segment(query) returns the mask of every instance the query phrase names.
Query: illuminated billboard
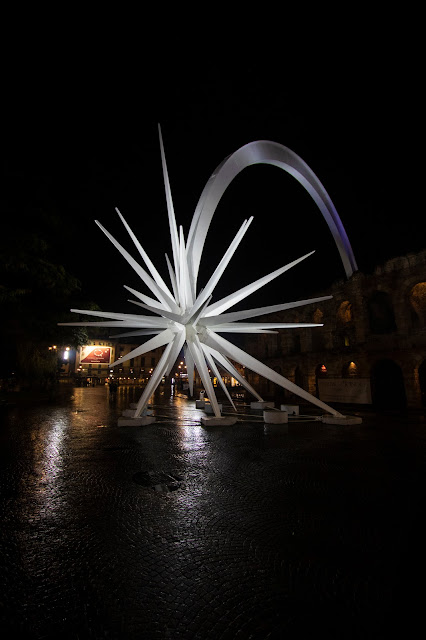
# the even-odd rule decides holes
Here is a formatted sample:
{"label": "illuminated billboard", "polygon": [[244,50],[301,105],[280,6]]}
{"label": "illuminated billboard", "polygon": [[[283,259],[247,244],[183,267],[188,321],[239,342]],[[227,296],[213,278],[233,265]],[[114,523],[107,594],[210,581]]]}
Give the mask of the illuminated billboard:
{"label": "illuminated billboard", "polygon": [[111,360],[111,347],[95,346],[82,346],[80,353],[80,364],[92,364],[96,363],[105,364],[110,364]]}

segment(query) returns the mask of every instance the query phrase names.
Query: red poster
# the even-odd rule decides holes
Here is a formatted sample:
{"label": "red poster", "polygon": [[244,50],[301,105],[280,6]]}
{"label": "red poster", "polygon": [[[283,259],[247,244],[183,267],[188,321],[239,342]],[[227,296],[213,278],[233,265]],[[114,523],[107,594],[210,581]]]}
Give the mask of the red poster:
{"label": "red poster", "polygon": [[95,346],[85,346],[81,347],[80,362],[83,363],[94,363],[109,364],[111,360],[111,347]]}

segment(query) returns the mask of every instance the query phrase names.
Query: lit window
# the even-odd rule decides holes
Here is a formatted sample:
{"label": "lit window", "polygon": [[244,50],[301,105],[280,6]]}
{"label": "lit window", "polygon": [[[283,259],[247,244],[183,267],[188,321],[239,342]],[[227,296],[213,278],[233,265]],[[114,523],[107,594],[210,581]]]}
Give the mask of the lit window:
{"label": "lit window", "polygon": [[357,374],[357,365],[352,361],[351,361],[348,366],[348,370],[347,368],[348,374],[350,376],[356,376]]}
{"label": "lit window", "polygon": [[324,314],[323,313],[320,309],[316,309],[316,310],[313,315],[313,319],[314,323],[318,324],[322,323]]}
{"label": "lit window", "polygon": [[348,301],[343,301],[338,309],[337,316],[340,323],[345,324],[352,321],[353,319],[352,310],[352,306],[350,302]]}

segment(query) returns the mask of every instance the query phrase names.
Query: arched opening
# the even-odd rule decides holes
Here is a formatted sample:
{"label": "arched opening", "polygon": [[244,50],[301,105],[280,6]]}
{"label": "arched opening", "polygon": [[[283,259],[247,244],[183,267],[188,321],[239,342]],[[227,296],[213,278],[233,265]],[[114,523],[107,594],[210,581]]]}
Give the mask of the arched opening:
{"label": "arched opening", "polygon": [[328,374],[327,368],[325,364],[321,363],[316,366],[315,371],[315,383],[316,395],[319,399],[319,384],[318,382],[319,378],[326,378]]}
{"label": "arched opening", "polygon": [[351,361],[347,363],[346,362],[342,369],[342,377],[347,378],[353,378],[358,376],[358,368],[355,362]]}
{"label": "arched opening", "polygon": [[406,396],[403,376],[401,368],[393,360],[387,359],[377,361],[371,371],[372,403],[378,409],[404,409],[406,406]]}
{"label": "arched opening", "polygon": [[369,317],[371,334],[387,334],[396,330],[396,326],[392,303],[391,299],[388,293],[381,291],[375,291],[368,302]]}
{"label": "arched opening", "polygon": [[319,364],[318,364],[315,370],[316,376],[317,377],[327,377],[328,372],[327,369],[326,365],[323,363]]}
{"label": "arched opening", "polygon": [[409,297],[412,313],[412,319],[414,327],[423,326],[426,324],[426,282],[420,282],[413,287],[410,292]]}
{"label": "arched opening", "polygon": [[342,325],[349,323],[353,320],[352,306],[349,301],[345,301],[341,303],[337,312],[337,316],[338,322]]}
{"label": "arched opening", "polygon": [[313,316],[313,322],[319,324],[323,322],[323,317],[324,315],[322,311],[318,308],[317,308],[314,313]]}
{"label": "arched opening", "polygon": [[421,392],[421,398],[422,406],[426,406],[426,360],[424,360],[421,365],[420,365],[418,370],[420,390]]}
{"label": "arched opening", "polygon": [[344,300],[339,306],[336,313],[336,328],[333,333],[333,344],[336,349],[346,349],[352,345],[355,341],[355,330],[352,304],[348,300]]}

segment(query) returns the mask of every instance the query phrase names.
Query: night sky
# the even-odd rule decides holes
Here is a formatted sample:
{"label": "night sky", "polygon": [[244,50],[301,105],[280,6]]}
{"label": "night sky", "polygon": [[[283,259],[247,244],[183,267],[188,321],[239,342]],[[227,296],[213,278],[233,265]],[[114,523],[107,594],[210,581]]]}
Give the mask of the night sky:
{"label": "night sky", "polygon": [[[426,247],[422,226],[423,205],[416,195],[418,176],[416,149],[420,146],[417,89],[404,68],[374,64],[316,68],[292,76],[285,68],[257,61],[234,64],[210,64],[207,72],[200,67],[170,60],[164,72],[158,67],[145,69],[136,77],[69,73],[59,81],[52,73],[27,75],[11,85],[3,130],[2,169],[5,187],[2,192],[4,241],[16,226],[16,215],[20,224],[49,206],[63,216],[63,233],[57,240],[59,260],[82,281],[83,291],[105,310],[136,312],[122,284],[140,288],[138,278],[94,223],[96,218],[137,258],[137,254],[114,209],[118,206],[161,273],[168,279],[164,253],[171,254],[157,127],[161,124],[177,221],[188,232],[192,215],[206,182],[220,161],[243,145],[262,138],[288,146],[310,166],[328,192],[348,233],[360,270],[369,271],[388,258]],[[245,170],[231,184],[220,203],[208,235],[198,286],[203,286],[245,218],[254,215],[253,222],[216,291],[215,300],[314,249],[316,254],[244,302],[244,308],[299,299],[328,287],[332,282],[346,277],[329,230],[313,200],[295,179],[275,167],[258,165]]]}

